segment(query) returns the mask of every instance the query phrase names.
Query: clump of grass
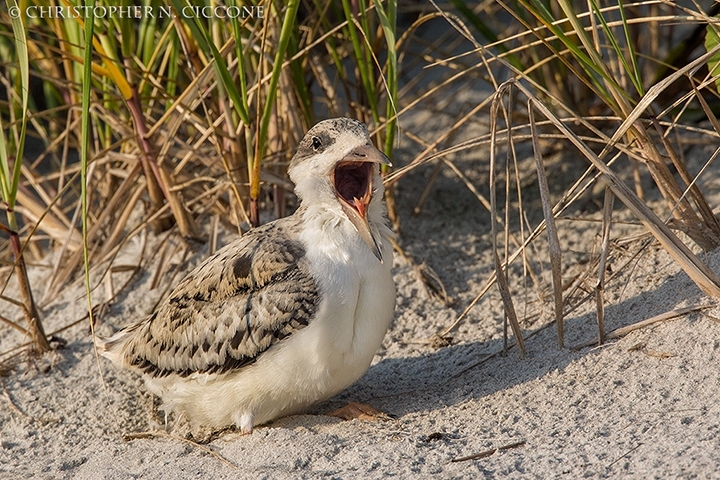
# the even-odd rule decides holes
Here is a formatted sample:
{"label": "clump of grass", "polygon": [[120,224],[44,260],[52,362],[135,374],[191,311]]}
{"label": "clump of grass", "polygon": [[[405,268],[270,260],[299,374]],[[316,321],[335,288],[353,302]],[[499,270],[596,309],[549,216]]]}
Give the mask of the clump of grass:
{"label": "clump of grass", "polygon": [[[522,262],[522,269],[539,292],[545,291],[527,251],[543,232],[547,232],[553,294],[553,318],[557,324],[559,344],[564,345],[563,317],[593,295],[598,306],[599,340],[604,338],[603,290],[609,281],[603,273],[614,257],[609,251],[612,204],[616,198],[629,209],[702,290],[713,296],[720,297],[720,280],[695,254],[692,243],[706,251],[720,246],[720,225],[700,187],[719,151],[712,153],[698,172],[691,173],[675,141],[691,131],[710,140],[720,137],[720,129],[710,102],[717,102],[717,45],[696,54],[700,42],[678,42],[717,22],[697,5],[693,8],[650,2],[636,4],[558,1],[549,3],[531,0],[471,4],[451,1],[458,11],[435,7],[455,30],[475,47],[470,51],[437,60],[436,65],[466,65],[445,83],[444,88],[479,75],[498,89],[495,95],[452,125],[459,131],[475,116],[490,116],[490,134],[434,151],[450,134],[446,132],[406,166],[387,178],[391,183],[418,166],[433,161],[448,165],[463,179],[447,157],[482,147],[491,149],[490,201],[478,194],[481,204],[490,211],[497,254],[496,273],[454,323],[439,333],[442,338],[450,333],[497,280],[507,317],[522,349],[520,326],[507,276],[513,262]],[[608,185],[602,231],[603,247],[569,291],[563,251],[558,247],[557,219],[578,203],[585,191]],[[588,168],[558,199],[553,199],[543,180],[549,167],[542,155],[542,147],[561,140],[581,156],[574,156]],[[517,151],[528,143],[533,152],[545,219],[535,226],[529,225],[521,180]],[[659,211],[645,200],[642,184],[647,175],[665,200],[666,209]],[[597,281],[590,296],[579,289],[595,268]],[[504,210],[494,198],[496,190],[506,192]],[[507,157],[504,164],[494,158],[503,149]],[[520,238],[516,238],[510,222],[520,227]],[[634,189],[625,182],[633,178]]]}
{"label": "clump of grass", "polygon": [[[5,158],[9,197],[3,189],[9,220],[16,210],[22,218],[6,227],[36,260],[53,253],[53,267],[39,302],[42,306],[79,276],[84,262],[97,283],[122,245],[148,226],[158,233],[174,229],[185,238],[202,238],[206,233],[201,224],[216,217],[240,233],[260,222],[261,207],[276,206],[275,215],[283,215],[286,165],[302,135],[314,122],[318,108],[330,115],[352,115],[370,124],[388,155],[392,154],[397,81],[395,45],[396,2],[346,2],[339,4],[293,0],[289,2],[231,2],[221,8],[235,13],[227,18],[194,14],[193,7],[208,7],[203,3],[149,1],[139,15],[73,16],[58,18],[22,15],[13,22],[5,12],[0,18],[0,46],[7,54],[0,75],[9,86],[21,61],[11,53],[16,23],[28,33],[22,106],[17,101],[0,102],[2,118],[22,118],[10,127],[27,134],[42,151],[36,158],[23,158],[20,150],[14,163]],[[99,0],[93,6],[110,10],[111,4]],[[38,2],[32,8],[49,8],[53,2]],[[2,261],[9,261],[3,247]]]}
{"label": "clump of grass", "polygon": [[[419,105],[442,104],[457,91],[487,82],[497,93],[459,113],[448,128],[428,133],[399,131],[421,151],[385,178],[389,187],[420,166],[434,162],[436,167],[416,209],[418,213],[441,169],[448,167],[492,215],[496,270],[455,323],[439,333],[446,337],[498,280],[517,344],[522,347],[522,319],[510,270],[518,264],[543,305],[546,301],[542,263],[533,261],[532,249],[551,249],[552,319],[557,323],[560,345],[564,344],[563,317],[593,297],[598,309],[599,340],[604,339],[603,289],[618,278],[606,270],[622,271],[629,263],[613,250],[613,204],[624,204],[703,289],[717,296],[718,281],[696,256],[695,246],[707,250],[719,245],[720,229],[701,187],[718,152],[711,153],[701,170],[693,172],[684,162],[679,139],[689,133],[716,142],[720,129],[714,110],[718,95],[717,45],[702,53],[692,35],[717,21],[706,11],[663,3],[542,2],[529,0],[421,5],[405,14],[406,29],[399,32],[397,1],[248,2],[254,14],[226,19],[192,17],[95,18],[92,37],[87,39],[85,19],[24,19],[28,40],[29,95],[25,109],[29,136],[45,150],[20,164],[16,211],[22,215],[16,229],[24,251],[36,259],[55,253],[41,306],[78,277],[85,257],[89,270],[100,277],[124,243],[149,226],[157,232],[174,231],[187,238],[203,238],[207,219],[219,219],[240,233],[267,215],[283,215],[286,165],[304,131],[314,122],[316,111],[325,116],[350,115],[370,124],[377,144],[390,156],[396,140],[398,118]],[[581,274],[568,279],[568,252],[559,244],[563,216],[593,190],[605,191],[598,235],[603,240]],[[565,161],[581,163],[583,173],[559,195],[553,188],[540,188],[542,221],[529,221],[528,187],[517,151],[526,146],[532,151],[532,170],[539,186],[552,167],[542,149],[560,142],[574,154]],[[474,184],[451,156],[479,149],[490,152],[492,167],[486,189]],[[414,33],[440,19],[453,27],[436,42],[421,44]],[[430,68],[399,85],[400,70],[435,65],[447,72],[436,81]],[[0,48],[12,48],[10,18],[0,17]],[[647,184],[655,185],[665,201],[664,209],[646,200]],[[156,13],[167,7],[177,11],[189,5],[178,0],[166,4],[152,0],[148,4]],[[0,102],[3,118],[14,118],[18,102]],[[12,81],[13,59],[2,72],[5,85],[18,85]],[[485,122],[488,133],[474,134],[473,126]],[[2,260],[9,263],[9,249],[1,249]],[[8,123],[19,132],[22,122]],[[593,278],[592,292],[583,285]],[[393,189],[387,191],[392,211]],[[84,108],[81,85],[87,88]],[[504,203],[494,195],[504,191]]]}

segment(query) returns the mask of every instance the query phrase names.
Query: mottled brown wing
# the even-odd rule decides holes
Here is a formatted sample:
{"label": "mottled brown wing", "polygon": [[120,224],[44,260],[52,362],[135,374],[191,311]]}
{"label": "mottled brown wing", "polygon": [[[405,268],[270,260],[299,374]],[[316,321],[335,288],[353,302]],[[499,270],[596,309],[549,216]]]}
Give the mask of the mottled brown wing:
{"label": "mottled brown wing", "polygon": [[307,326],[318,307],[319,297],[316,284],[309,273],[303,247],[291,233],[299,231],[296,218],[288,217],[250,231],[240,239],[222,249],[185,277],[153,315],[139,325],[134,326],[135,332],[124,347],[124,358],[127,363],[152,376],[180,375],[186,376],[196,372],[220,373],[238,369],[255,361],[258,355],[293,333]]}

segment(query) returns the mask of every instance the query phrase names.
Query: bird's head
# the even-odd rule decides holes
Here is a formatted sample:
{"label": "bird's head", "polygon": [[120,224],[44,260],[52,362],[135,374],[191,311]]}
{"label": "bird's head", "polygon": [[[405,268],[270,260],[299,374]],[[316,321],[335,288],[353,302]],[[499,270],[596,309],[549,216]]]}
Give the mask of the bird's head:
{"label": "bird's head", "polygon": [[319,122],[309,130],[300,143],[289,165],[288,174],[296,186],[295,190],[303,205],[316,204],[333,210],[339,206],[342,212],[355,227],[362,238],[377,258],[382,262],[382,254],[377,241],[368,223],[368,215],[373,206],[379,213],[383,189],[379,171],[379,164],[390,165],[389,159],[371,143],[366,126],[357,120],[345,118],[335,118]]}

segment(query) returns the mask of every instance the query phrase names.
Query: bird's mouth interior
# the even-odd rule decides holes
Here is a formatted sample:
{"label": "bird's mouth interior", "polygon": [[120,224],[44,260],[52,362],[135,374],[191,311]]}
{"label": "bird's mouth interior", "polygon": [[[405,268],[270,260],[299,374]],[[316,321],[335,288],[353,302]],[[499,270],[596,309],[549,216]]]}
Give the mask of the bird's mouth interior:
{"label": "bird's mouth interior", "polygon": [[338,198],[358,212],[362,217],[366,217],[366,210],[371,198],[373,171],[373,164],[370,162],[342,162],[336,166],[333,172],[333,182]]}

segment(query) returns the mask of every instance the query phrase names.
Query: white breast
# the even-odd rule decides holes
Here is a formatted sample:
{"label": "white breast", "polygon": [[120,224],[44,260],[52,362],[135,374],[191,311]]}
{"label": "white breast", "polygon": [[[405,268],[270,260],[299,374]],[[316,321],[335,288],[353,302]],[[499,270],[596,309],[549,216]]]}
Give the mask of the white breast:
{"label": "white breast", "polygon": [[306,254],[323,298],[317,319],[327,340],[320,348],[319,355],[324,355],[330,367],[337,366],[340,375],[348,377],[341,389],[358,379],[367,368],[379,346],[392,318],[395,304],[395,287],[391,276],[392,258],[392,248],[389,237],[389,230],[381,224],[372,226],[380,231],[384,262],[378,260],[359,236],[350,222],[340,220],[335,216],[327,214],[307,222],[301,237],[307,248]]}
{"label": "white breast", "polygon": [[382,243],[384,264],[378,260],[359,236],[350,222],[332,215],[321,215],[307,219],[300,236],[321,297],[316,315],[309,325],[263,353],[255,363],[235,372],[220,376],[200,374],[179,382],[168,378],[147,380],[148,388],[165,399],[165,407],[185,412],[195,423],[218,427],[233,423],[246,430],[279,417],[301,411],[314,403],[331,397],[359,379],[368,368],[392,320],[395,303],[395,288],[391,274],[392,258],[391,233],[384,225],[375,223],[371,226],[378,230]]}

